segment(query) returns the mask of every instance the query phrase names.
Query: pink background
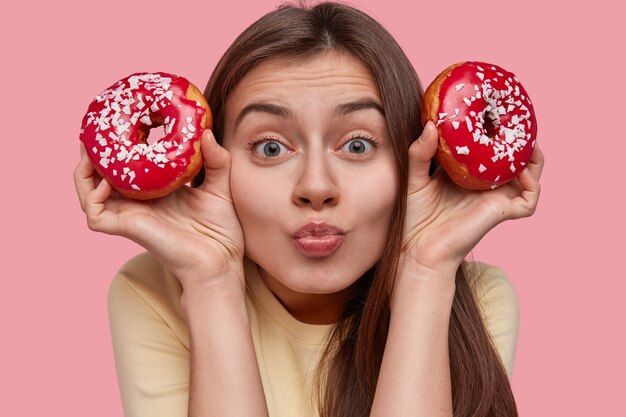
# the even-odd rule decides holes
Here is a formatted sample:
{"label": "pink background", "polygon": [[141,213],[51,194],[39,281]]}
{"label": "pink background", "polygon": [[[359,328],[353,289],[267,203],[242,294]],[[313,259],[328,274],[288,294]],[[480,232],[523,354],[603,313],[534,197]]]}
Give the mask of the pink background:
{"label": "pink background", "polygon": [[[1,227],[3,276],[0,294],[2,397],[0,415],[121,416],[106,310],[107,285],[118,267],[141,248],[120,238],[96,234],[87,229],[73,189],[72,171],[79,158],[78,132],[82,116],[93,97],[116,80],[136,71],[167,71],[186,76],[203,89],[218,58],[243,28],[279,3],[275,1],[238,2],[135,2],[114,0],[95,2],[21,2],[3,6],[1,27],[2,53],[0,101],[2,120],[2,180]],[[624,226],[623,182],[618,182],[625,149],[623,130],[613,128],[626,117],[621,105],[626,91],[623,72],[623,15],[604,0],[558,7],[547,1],[506,2],[424,2],[410,6],[400,0],[352,1],[386,26],[404,48],[426,86],[444,66],[469,58],[495,63],[518,74],[532,98],[538,115],[539,140],[547,157],[541,202],[535,217],[500,225],[476,247],[475,257],[506,269],[520,297],[521,321],[513,388],[521,415],[604,416],[622,415],[625,367],[624,318],[624,268],[617,262],[622,255]]]}

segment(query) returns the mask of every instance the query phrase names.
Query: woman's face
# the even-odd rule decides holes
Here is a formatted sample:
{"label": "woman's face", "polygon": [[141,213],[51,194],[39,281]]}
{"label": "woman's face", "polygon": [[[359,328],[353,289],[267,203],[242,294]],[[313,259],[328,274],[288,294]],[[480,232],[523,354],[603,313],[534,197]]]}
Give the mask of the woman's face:
{"label": "woman's face", "polygon": [[292,313],[303,321],[319,321],[320,309],[331,311],[346,300],[351,285],[378,260],[382,252],[396,198],[398,183],[396,176],[394,154],[377,86],[369,71],[360,61],[346,54],[324,53],[303,61],[294,62],[283,58],[270,59],[254,68],[239,84],[226,104],[223,144],[232,155],[231,186],[233,201],[244,232],[246,256],[259,265],[262,277],[270,289]]}

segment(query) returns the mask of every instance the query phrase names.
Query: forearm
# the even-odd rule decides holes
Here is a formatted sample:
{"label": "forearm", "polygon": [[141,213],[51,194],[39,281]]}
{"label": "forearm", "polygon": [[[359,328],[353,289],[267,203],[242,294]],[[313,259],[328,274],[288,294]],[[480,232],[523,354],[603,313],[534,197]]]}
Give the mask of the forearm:
{"label": "forearm", "polygon": [[235,276],[213,282],[209,287],[186,289],[183,295],[183,307],[188,321],[190,333],[190,360],[189,417],[208,417],[219,416],[266,417],[268,414],[245,305],[245,294],[241,287],[241,278]]}
{"label": "forearm", "polygon": [[431,271],[414,271],[403,270],[400,274],[422,274],[410,276],[406,280],[399,274],[394,290],[394,298],[391,307],[390,327],[370,417],[419,417],[452,417],[452,401],[448,341],[449,323],[454,292],[454,276],[441,276]]}

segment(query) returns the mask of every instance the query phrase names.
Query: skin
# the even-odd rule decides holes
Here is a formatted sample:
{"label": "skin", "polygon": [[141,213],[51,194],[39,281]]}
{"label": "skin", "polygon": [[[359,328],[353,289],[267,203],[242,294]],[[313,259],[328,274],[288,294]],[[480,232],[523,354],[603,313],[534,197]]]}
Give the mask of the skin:
{"label": "skin", "polygon": [[[366,98],[380,104],[380,96],[364,66],[347,56],[329,53],[296,64],[277,58],[255,67],[239,85],[227,104],[224,147],[218,145],[208,129],[202,135],[202,152],[207,180],[198,188],[183,187],[156,201],[132,201],[115,194],[106,180],[99,179],[83,148],[74,176],[79,201],[91,230],[124,236],[144,246],[178,278],[183,288],[181,305],[189,326],[190,350],[189,416],[267,416],[267,408],[245,307],[244,254],[259,264],[264,281],[294,316],[311,324],[331,322],[356,279],[378,259],[397,192],[394,163],[384,120],[374,109],[360,110],[338,117],[332,114],[337,104]],[[390,326],[370,416],[453,416],[448,347],[449,322],[455,288],[455,272],[465,257],[487,232],[503,221],[530,216],[535,212],[539,196],[543,156],[537,144],[527,168],[513,181],[493,191],[478,192],[459,189],[440,171],[429,177],[428,168],[437,148],[438,134],[430,121],[409,149],[407,212],[402,249],[390,304]],[[325,259],[306,258],[294,248],[289,236],[309,220],[326,220],[346,230],[343,246]],[[245,142],[269,132],[286,143],[276,158],[258,158]],[[370,154],[354,158],[343,147],[355,129],[375,137],[382,144]],[[251,111],[242,119],[238,116],[248,104],[258,101],[286,107],[292,117],[280,117],[264,111]]]}
{"label": "skin", "polygon": [[[306,323],[332,323],[350,294],[350,286],[378,260],[382,250],[397,192],[394,155],[384,116],[377,108],[365,107],[346,113],[336,113],[335,109],[343,104],[370,101],[382,107],[382,102],[374,79],[362,63],[348,55],[330,53],[291,65],[283,59],[274,59],[260,64],[240,83],[227,103],[223,144],[232,156],[231,190],[238,217],[244,231],[246,255],[259,265],[261,274],[266,284],[293,316]],[[306,257],[294,244],[292,236],[297,229],[310,221],[332,223],[345,231],[344,241],[337,251],[326,257]],[[274,114],[262,108],[246,113],[236,125],[240,112],[252,103],[280,106],[287,114]],[[269,143],[278,144],[280,150],[268,157],[262,148]],[[249,150],[248,142],[252,140],[264,140]],[[378,143],[374,147],[369,138],[374,138]]]}

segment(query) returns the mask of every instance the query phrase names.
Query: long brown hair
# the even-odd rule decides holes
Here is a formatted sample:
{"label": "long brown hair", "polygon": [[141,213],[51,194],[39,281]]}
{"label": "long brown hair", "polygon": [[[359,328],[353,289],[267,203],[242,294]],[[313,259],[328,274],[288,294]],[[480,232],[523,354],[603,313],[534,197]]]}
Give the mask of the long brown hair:
{"label": "long brown hair", "polygon": [[[340,319],[334,326],[317,369],[316,384],[317,401],[321,417],[365,417],[370,412],[389,327],[389,302],[401,247],[406,211],[409,144],[421,134],[421,101],[423,90],[410,62],[394,39],[381,25],[364,13],[340,3],[322,3],[312,6],[286,4],[262,17],[243,32],[225,53],[211,76],[205,91],[205,95],[214,114],[214,133],[218,141],[222,140],[225,102],[243,77],[259,63],[274,57],[301,59],[329,50],[347,53],[359,59],[368,67],[377,83],[395,153],[399,191],[384,250],[379,261],[358,280],[354,296],[346,305]],[[517,416],[515,403],[505,370],[486,330],[470,283],[463,264],[456,273],[456,287],[449,329],[449,348],[454,416]],[[194,182],[199,184],[203,179],[201,174]]]}

